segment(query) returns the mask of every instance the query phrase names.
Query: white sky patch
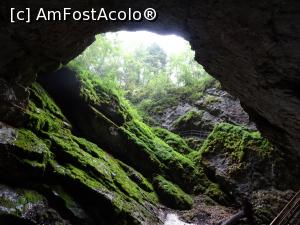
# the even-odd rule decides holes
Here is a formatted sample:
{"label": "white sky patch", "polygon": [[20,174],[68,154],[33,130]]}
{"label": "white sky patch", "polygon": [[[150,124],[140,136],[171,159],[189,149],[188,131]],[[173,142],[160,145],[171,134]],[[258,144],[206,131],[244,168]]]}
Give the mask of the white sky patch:
{"label": "white sky patch", "polygon": [[127,50],[129,51],[133,51],[141,46],[148,46],[152,44],[153,43],[157,43],[168,55],[172,54],[176,54],[181,52],[185,50],[187,45],[190,43],[181,37],[174,35],[161,35],[154,33],[146,31],[140,31],[132,32],[124,31],[120,31],[116,33],[106,33],[107,37],[113,37],[114,35],[118,35],[118,39],[122,41],[122,47]]}

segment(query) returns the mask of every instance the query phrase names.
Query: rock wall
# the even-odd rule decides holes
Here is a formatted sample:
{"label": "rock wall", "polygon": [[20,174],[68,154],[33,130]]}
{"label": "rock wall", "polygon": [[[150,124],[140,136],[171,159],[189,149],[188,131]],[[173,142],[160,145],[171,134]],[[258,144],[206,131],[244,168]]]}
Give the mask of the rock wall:
{"label": "rock wall", "polygon": [[206,89],[198,100],[193,102],[180,102],[175,106],[171,106],[162,112],[161,115],[155,115],[154,118],[159,122],[156,124],[161,124],[165,128],[179,134],[185,131],[195,130],[207,134],[202,138],[205,139],[212,130],[216,124],[223,122],[244,126],[250,128],[248,129],[256,130],[255,124],[249,120],[249,116],[243,109],[240,104],[239,100],[233,97],[219,87],[211,87]]}
{"label": "rock wall", "polygon": [[[66,63],[85,49],[93,40],[95,34],[106,31],[146,29],[162,33],[177,33],[188,39],[196,51],[196,59],[205,67],[208,72],[221,81],[226,90],[240,99],[244,107],[257,124],[259,129],[283,150],[299,154],[300,136],[300,97],[299,93],[300,79],[299,75],[300,55],[300,30],[299,19],[300,1],[269,0],[239,1],[234,0],[222,1],[202,1],[192,0],[187,2],[182,0],[164,1],[153,0],[147,1],[137,0],[133,1],[97,0],[84,1],[74,0],[59,1],[33,0],[28,1],[12,0],[0,2],[0,97],[0,110],[1,120],[15,126],[22,124],[22,109],[27,103],[28,93],[25,89],[35,78],[37,72],[54,70],[62,63]],[[142,9],[152,7],[158,11],[158,19],[153,23],[144,21],[135,23],[125,22],[78,23],[73,21],[63,22],[34,22],[30,24],[20,23],[13,24],[9,23],[10,7],[22,8],[29,7],[34,11],[40,7],[46,7],[59,9],[63,7],[71,7],[81,9],[97,8],[101,7],[118,9],[132,7]]]}
{"label": "rock wall", "polygon": [[[23,224],[29,225],[40,224],[72,224],[99,225],[110,224],[119,225],[128,224],[159,225],[163,223],[164,213],[161,204],[173,209],[190,209],[193,203],[192,193],[204,193],[218,201],[222,196],[223,192],[218,188],[218,195],[209,192],[210,186],[214,185],[188,156],[189,152],[181,153],[181,146],[185,142],[178,137],[178,144],[174,147],[158,137],[150,127],[142,122],[134,111],[123,98],[102,84],[100,78],[87,73],[78,73],[65,68],[57,72],[45,75],[39,81],[49,89],[49,94],[37,81],[31,85],[29,103],[24,113],[25,120],[22,128],[16,128],[1,122],[0,123],[0,224],[16,225]],[[56,79],[61,74],[65,79]]]}

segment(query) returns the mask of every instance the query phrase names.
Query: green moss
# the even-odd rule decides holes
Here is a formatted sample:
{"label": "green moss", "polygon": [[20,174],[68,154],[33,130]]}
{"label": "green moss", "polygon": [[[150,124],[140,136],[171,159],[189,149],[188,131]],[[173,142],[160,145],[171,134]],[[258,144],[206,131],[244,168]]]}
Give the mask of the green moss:
{"label": "green moss", "polygon": [[206,189],[204,193],[211,198],[220,203],[226,204],[228,201],[227,197],[221,190],[218,184],[217,184],[210,182],[210,183]]}
{"label": "green moss", "polygon": [[26,213],[31,210],[33,206],[39,205],[44,201],[46,201],[46,199],[36,191],[25,189],[19,189],[8,187],[9,186],[0,185],[1,193],[0,200],[1,210],[0,214],[13,215],[21,218],[26,216]]}
{"label": "green moss", "polygon": [[45,131],[50,131],[54,132],[59,130],[64,127],[69,128],[71,127],[64,116],[59,108],[49,96],[45,90],[37,83],[33,83],[30,89],[30,99],[26,113],[26,128],[36,132]]}
{"label": "green moss", "polygon": [[204,111],[199,111],[191,110],[189,111],[174,121],[174,125],[175,127],[179,127],[184,126],[190,123],[192,123],[196,121],[201,121]]}
{"label": "green moss", "polygon": [[15,148],[15,152],[14,153],[23,159],[23,161],[35,167],[45,167],[47,162],[51,156],[51,154],[46,144],[33,133],[31,131],[24,129],[19,129],[17,135],[17,137],[14,143],[14,145],[18,148]]}
{"label": "green moss", "polygon": [[[134,199],[137,201],[155,201],[155,195],[152,193],[147,193],[131,180],[123,169],[119,165],[117,161],[97,146],[96,145],[81,138],[75,137],[71,135],[68,137],[62,137],[56,134],[49,134],[49,137],[52,141],[52,149],[55,154],[58,161],[64,159],[68,162],[67,171],[69,171],[68,176],[81,180],[82,183],[85,183],[91,187],[95,188],[96,187],[120,194],[121,193]],[[144,199],[146,195],[148,198]],[[77,144],[80,143],[80,146]]]}
{"label": "green moss", "polygon": [[154,192],[152,184],[140,173],[135,170],[131,167],[120,161],[119,162],[120,166],[122,167],[127,174],[130,179],[136,183],[144,190],[148,192]]}
{"label": "green moss", "polygon": [[206,95],[204,99],[204,103],[203,104],[208,106],[209,105],[210,105],[219,101],[219,98],[215,96],[211,95]]}
{"label": "green moss", "polygon": [[185,154],[192,152],[192,150],[187,144],[184,139],[180,137],[180,136],[169,131],[163,128],[157,127],[153,129],[153,130],[156,135],[164,141],[175,150],[180,153]]}
{"label": "green moss", "polygon": [[47,111],[51,114],[55,115],[56,117],[61,119],[65,119],[65,118],[60,109],[54,102],[45,90],[39,84],[35,82],[36,83],[33,83],[30,89],[30,93],[31,93],[30,99],[38,105],[42,107],[41,108]]}
{"label": "green moss", "polygon": [[164,174],[171,180],[181,186],[183,189],[191,191],[193,186],[195,185],[194,181],[198,175],[195,170],[195,166],[193,162],[189,159],[183,155],[176,151],[165,142],[157,136],[154,133],[150,127],[141,122],[137,120],[133,120],[125,124],[124,130],[131,139],[135,144],[139,151],[143,151],[148,154],[149,159],[146,161],[151,162],[155,162],[159,167],[160,173]]}
{"label": "green moss", "polygon": [[[127,120],[131,120],[133,117],[141,119],[137,112],[137,111],[133,109],[128,101],[124,98],[122,93],[117,89],[115,89],[102,82],[99,76],[89,73],[86,71],[77,71],[77,78],[80,84],[80,94],[87,103],[90,104],[96,108],[105,112],[107,108],[113,108],[114,112],[114,120],[117,114],[120,119],[121,123]],[[107,115],[109,119],[112,119]]]}
{"label": "green moss", "polygon": [[[183,139],[173,133],[158,128],[154,129],[143,123],[140,117],[127,101],[119,93],[104,86],[98,78],[90,74],[83,73],[76,75],[80,85],[79,99],[86,103],[89,120],[85,126],[95,129],[94,135],[107,144],[114,147],[125,159],[126,164],[122,162],[123,158],[116,159],[101,148],[85,139],[74,136],[70,130],[71,126],[66,125],[67,121],[61,112],[39,85],[33,85],[32,90],[32,98],[27,112],[29,116],[27,127],[35,131],[39,137],[40,143],[35,143],[31,145],[22,147],[26,149],[32,149],[40,144],[45,147],[45,152],[49,153],[47,159],[42,160],[48,162],[49,170],[53,175],[66,183],[77,185],[87,192],[91,192],[99,198],[109,202],[116,213],[134,217],[138,213],[149,215],[144,207],[145,203],[157,204],[158,200],[157,194],[163,193],[162,201],[170,202],[180,208],[189,208],[192,203],[191,197],[186,192],[200,191],[214,198],[218,198],[222,195],[217,186],[207,179],[205,174],[189,156],[193,153]],[[27,163],[38,165],[40,161],[28,157]],[[200,116],[198,112],[187,115],[187,119]],[[155,189],[147,179],[152,179],[155,175],[154,183]],[[24,135],[30,136],[31,132],[24,130]],[[17,143],[23,143],[25,139],[20,138]],[[47,102],[45,105],[42,99]],[[114,132],[110,132],[113,127]],[[119,143],[114,143],[115,139]],[[155,174],[160,174],[157,178]]]}
{"label": "green moss", "polygon": [[[266,159],[269,161],[270,157],[274,151],[274,149],[272,145],[256,131],[250,131],[243,127],[233,125],[225,123],[219,123],[215,127],[203,144],[200,150],[199,155],[196,159],[199,163],[199,168],[202,168],[206,163],[205,157],[209,157],[222,154],[222,157],[226,157],[228,165],[226,169],[229,177],[238,175],[248,163],[249,155],[253,155],[256,160],[260,161]],[[220,188],[215,185],[208,185],[206,193],[214,198],[216,197],[222,201],[225,199],[220,193]]]}
{"label": "green moss", "polygon": [[[209,182],[206,176],[196,167],[194,162],[182,153],[188,153],[192,151],[181,138],[167,131],[157,129],[153,129],[144,123],[142,121],[135,111],[120,93],[109,90],[102,84],[98,77],[85,73],[78,73],[77,75],[81,85],[81,94],[87,105],[91,105],[92,111],[91,118],[96,118],[91,125],[95,133],[104,138],[106,143],[115,142],[111,140],[116,140],[120,143],[111,143],[112,148],[122,148],[118,150],[112,149],[110,151],[121,160],[126,162],[146,177],[150,177],[154,174],[162,174],[169,180],[177,184],[184,190],[188,192],[199,191],[204,191]],[[187,115],[187,119],[202,116],[201,112],[192,112]],[[110,134],[113,126],[115,135]],[[101,124],[101,127],[98,127],[94,124]]]}
{"label": "green moss", "polygon": [[243,161],[244,155],[247,152],[255,152],[261,157],[268,157],[274,150],[273,146],[269,143],[267,139],[263,138],[258,131],[250,131],[243,127],[233,125],[225,123],[221,123],[216,125],[214,129],[204,143],[201,149],[201,153],[204,154],[207,152],[213,153],[216,150],[222,149],[228,153],[232,158],[238,162]]}
{"label": "green moss", "polygon": [[[140,174],[132,168],[130,173],[140,175],[141,180],[134,179],[120,166],[119,161],[115,159],[96,145],[82,138],[77,137],[72,134],[70,128],[66,119],[52,100],[48,95],[38,84],[34,84],[31,90],[31,97],[29,106],[26,112],[27,116],[26,129],[22,129],[18,132],[18,136],[15,145],[22,150],[22,158],[23,162],[35,167],[43,165],[44,167],[49,166],[48,170],[53,176],[62,180],[62,184],[71,183],[84,187],[85,191],[93,193],[96,199],[101,199],[105,202],[110,202],[112,208],[120,217],[125,218],[129,217],[134,218],[138,215],[143,215],[147,218],[151,217],[150,213],[144,206],[144,204],[156,204],[158,200],[157,196],[153,189],[152,185]],[[97,83],[90,81],[91,89],[98,91],[94,92],[82,87],[81,95],[88,100],[87,104],[90,104],[92,110],[99,112],[99,116],[106,119],[108,123],[113,124],[111,118],[105,116],[106,105],[114,104],[115,113],[124,119],[129,119],[134,112],[128,112],[126,102],[119,102],[118,96],[104,89]],[[69,200],[71,200],[66,198],[66,204],[71,204]],[[28,129],[33,130],[39,137],[30,131]],[[28,157],[23,157],[28,151]],[[102,93],[99,101],[99,92]],[[101,201],[95,204],[102,204]],[[97,92],[97,98],[94,96]]]}
{"label": "green moss", "polygon": [[32,203],[42,202],[41,201],[45,200],[43,196],[42,196],[36,192],[34,191],[28,190],[23,192],[25,193],[21,195],[23,196],[21,197],[25,200],[24,201]]}
{"label": "green moss", "polygon": [[[176,180],[173,176],[168,177],[183,186],[187,186],[191,185],[191,179],[187,182],[187,176],[189,172],[193,174],[194,168],[193,162],[176,151],[184,151],[188,152],[190,150],[183,140],[176,136],[170,137],[169,141],[170,145],[157,136],[151,128],[141,121],[140,117],[137,113],[124,98],[120,93],[104,86],[100,81],[99,77],[85,72],[81,72],[76,74],[81,87],[81,95],[86,103],[91,105],[94,114],[98,118],[93,125],[101,121],[101,124],[105,123],[104,127],[110,128],[113,125],[117,130],[118,134],[122,136],[124,143],[120,143],[120,144],[128,154],[136,156],[138,161],[141,157],[145,162],[138,162],[134,164],[141,173],[144,170],[149,170],[146,174],[154,173],[161,172],[159,173],[171,174],[171,169],[177,171]],[[172,148],[172,146],[176,146],[177,145],[179,149]],[[147,169],[145,164],[149,164]],[[103,130],[103,126],[99,130]],[[132,158],[132,163],[134,163]]]}
{"label": "green moss", "polygon": [[189,159],[196,163],[198,159],[199,155],[199,151],[191,151],[187,156]]}
{"label": "green moss", "polygon": [[175,209],[188,209],[192,207],[193,201],[190,195],[186,194],[180,187],[167,180],[163,177],[162,176],[158,176],[154,178],[154,184],[155,188],[159,195],[161,201],[168,206]]}

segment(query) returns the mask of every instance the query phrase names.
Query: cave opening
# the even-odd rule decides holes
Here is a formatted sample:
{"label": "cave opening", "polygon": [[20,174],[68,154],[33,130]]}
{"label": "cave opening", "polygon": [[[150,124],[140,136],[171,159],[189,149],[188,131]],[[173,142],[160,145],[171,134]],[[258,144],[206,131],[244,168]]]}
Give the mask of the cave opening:
{"label": "cave opening", "polygon": [[[188,41],[177,35],[161,35],[147,31],[138,31],[132,32],[120,31],[96,36],[96,41],[77,57],[68,64],[68,68],[88,72],[100,77],[104,85],[116,90],[132,104],[145,122],[154,127],[162,127],[184,137],[192,137],[190,141],[194,148],[198,148],[213,129],[215,124],[225,122],[246,127],[251,130],[256,130],[255,124],[251,122],[248,115],[241,107],[238,99],[232,96],[222,89],[221,84],[206,72],[204,68],[195,60],[195,54]],[[64,70],[55,73],[55,77],[51,73],[39,75],[38,80],[46,86],[61,104],[68,104],[67,110],[74,111],[77,106],[71,101],[64,100],[64,95],[75,95],[73,90],[80,89],[79,84],[70,80],[63,81],[63,88],[53,84],[50,81],[61,79],[70,79],[71,76],[63,76],[64,73],[71,73]],[[199,144],[194,138],[199,139]]]}

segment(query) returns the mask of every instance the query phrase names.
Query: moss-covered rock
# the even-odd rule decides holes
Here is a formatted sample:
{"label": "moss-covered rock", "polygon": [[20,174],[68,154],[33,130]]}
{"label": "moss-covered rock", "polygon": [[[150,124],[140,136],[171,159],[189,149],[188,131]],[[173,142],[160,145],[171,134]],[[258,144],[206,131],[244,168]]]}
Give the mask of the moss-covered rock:
{"label": "moss-covered rock", "polygon": [[[30,89],[31,93],[30,102],[26,112],[26,119],[24,128],[16,129],[8,126],[0,128],[0,140],[8,136],[7,141],[0,141],[1,153],[1,177],[10,178],[4,175],[13,168],[13,181],[22,176],[25,184],[29,186],[39,186],[49,199],[69,218],[71,222],[78,221],[82,224],[114,224],[118,225],[129,224],[160,224],[156,206],[159,201],[171,207],[179,209],[191,208],[192,200],[189,194],[201,192],[220,202],[226,202],[226,196],[221,190],[218,184],[211,182],[197,160],[201,156],[195,151],[191,150],[183,139],[168,131],[157,128],[153,129],[143,122],[137,113],[119,93],[106,87],[99,78],[87,73],[78,73],[68,70],[63,79],[58,79],[51,75],[46,82],[41,81],[42,85],[48,87],[49,95],[42,86],[36,83]],[[47,86],[48,82],[52,87]]]}
{"label": "moss-covered rock", "polygon": [[19,179],[20,183],[21,181],[29,179],[38,178],[42,176],[46,168],[47,162],[53,156],[49,150],[47,145],[39,138],[35,134],[28,130],[24,129],[17,129],[10,126],[2,123],[1,126],[1,131],[2,135],[11,137],[5,142],[0,142],[0,176],[5,179],[10,180],[14,180]]}
{"label": "moss-covered rock", "polygon": [[[53,182],[61,186],[60,193],[66,192],[70,195],[67,199],[65,194],[59,194],[62,196],[61,201],[65,201],[65,204],[60,204],[59,210],[64,209],[71,218],[75,217],[85,221],[95,221],[89,224],[159,224],[154,205],[158,202],[157,196],[153,189],[152,185],[140,174],[132,168],[126,171],[121,163],[96,145],[84,139],[73,135],[70,129],[72,126],[65,126],[66,119],[62,113],[53,101],[43,89],[37,84],[32,85],[31,102],[27,110],[27,117],[26,128],[19,129],[1,126],[1,136],[12,135],[10,141],[0,143],[1,153],[6,157],[1,157],[1,160],[7,161],[0,166],[7,169],[0,172],[1,177],[14,181],[18,179],[24,179],[24,185],[43,187],[46,185],[47,189],[51,189]],[[82,215],[88,215],[85,219],[74,214],[74,201],[78,204],[82,206]],[[129,173],[138,175],[141,180],[135,179]],[[39,99],[47,99],[47,104]],[[54,126],[45,126],[48,122]],[[74,200],[72,204],[70,198]]]}
{"label": "moss-covered rock", "polygon": [[167,180],[163,177],[162,176],[158,176],[154,178],[154,185],[155,189],[157,192],[161,201],[165,204],[171,208],[176,209],[189,209],[192,207],[193,201],[191,196],[187,194],[179,187],[171,182]]}
{"label": "moss-covered rock", "polygon": [[[206,174],[214,181],[219,184],[221,189],[227,193],[231,193],[233,198],[239,201],[240,198],[244,198],[251,194],[253,190],[266,189],[271,187],[282,189],[284,182],[286,186],[283,188],[299,187],[299,182],[294,182],[300,170],[296,167],[292,171],[287,168],[283,169],[287,162],[285,158],[280,155],[278,150],[267,140],[261,136],[259,132],[247,130],[246,128],[224,123],[217,124],[201,148],[198,160],[201,162],[200,167],[204,166]],[[282,174],[286,174],[285,178]]]}
{"label": "moss-covered rock", "polygon": [[21,188],[16,188],[1,184],[0,185],[0,224],[18,225],[25,224],[23,225],[46,224],[51,224],[72,225],[68,220],[63,219],[61,215],[49,205],[47,200],[44,196],[37,192],[33,190]]}
{"label": "moss-covered rock", "polygon": [[200,111],[193,110],[189,111],[174,121],[174,129],[179,130],[193,130],[198,128],[202,122],[203,111]]}
{"label": "moss-covered rock", "polygon": [[122,129],[129,138],[130,141],[124,144],[137,151],[143,151],[147,153],[149,157],[146,161],[142,161],[143,163],[147,162],[152,162],[157,159],[158,164],[157,171],[159,172],[154,171],[154,172],[162,174],[175,183],[179,185],[183,189],[188,192],[193,192],[194,188],[197,184],[198,176],[197,171],[193,162],[188,158],[180,153],[176,151],[161,139],[154,134],[150,127],[141,122],[137,120],[133,120],[125,124],[125,127],[122,127]]}
{"label": "moss-covered rock", "polygon": [[151,183],[140,173],[135,170],[131,167],[120,161],[119,162],[120,166],[122,167],[127,174],[130,179],[136,183],[144,190],[148,192],[152,192],[154,191]]}
{"label": "moss-covered rock", "polygon": [[26,120],[25,124],[27,128],[34,132],[47,131],[51,132],[55,132],[63,128],[63,127],[67,128],[71,128],[71,126],[63,114],[60,109],[54,102],[43,88],[37,83],[33,83],[30,89],[31,95],[26,113]]}
{"label": "moss-covered rock", "polygon": [[193,151],[187,144],[185,140],[178,135],[167,130],[163,128],[157,127],[156,126],[153,130],[156,135],[164,141],[175,150],[183,154],[188,154],[192,152]]}
{"label": "moss-covered rock", "polygon": [[[190,159],[180,153],[180,151],[188,151],[189,148],[179,139],[180,143],[176,144],[175,138],[170,145],[156,135],[152,128],[145,124],[134,109],[130,105],[117,91],[112,90],[105,86],[97,76],[83,71],[77,72],[64,68],[66,80],[57,78],[53,75],[39,79],[41,83],[50,93],[64,111],[74,127],[79,134],[89,140],[95,143],[113,155],[121,161],[127,164],[148,178],[152,178],[154,174],[161,174],[178,185],[187,192],[193,192],[195,186],[199,184],[198,174],[194,164]],[[78,107],[76,110],[68,110],[69,103]],[[62,88],[65,92],[63,101],[60,102],[61,96],[56,93],[62,93]],[[176,145],[181,146],[180,149],[172,148]],[[72,88],[66,88],[69,84],[73,84]],[[54,81],[57,84],[49,86],[48,84],[53,84]],[[72,89],[72,94],[67,91]]]}

